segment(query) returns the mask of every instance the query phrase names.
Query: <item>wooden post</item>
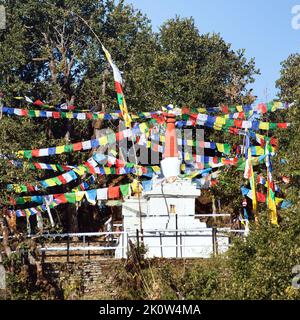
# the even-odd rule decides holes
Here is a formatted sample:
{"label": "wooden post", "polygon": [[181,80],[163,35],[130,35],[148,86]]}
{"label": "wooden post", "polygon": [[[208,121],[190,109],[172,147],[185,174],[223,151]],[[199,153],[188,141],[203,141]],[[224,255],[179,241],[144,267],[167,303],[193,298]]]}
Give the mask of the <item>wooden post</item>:
{"label": "wooden post", "polygon": [[[85,247],[86,243],[86,238],[84,234],[83,239],[83,247]],[[86,255],[86,254],[84,249],[83,254],[84,259]]]}
{"label": "wooden post", "polygon": [[213,252],[213,256],[216,256],[216,227],[213,227],[212,230],[212,238]]}
{"label": "wooden post", "polygon": [[70,238],[68,235],[67,240],[67,263],[69,263],[69,254],[70,242]]}
{"label": "wooden post", "polygon": [[139,231],[140,230],[136,229],[136,238],[137,246],[138,250],[140,246],[139,239]]}
{"label": "wooden post", "polygon": [[178,230],[177,232],[178,228],[178,217],[177,213],[175,213],[175,217],[176,229],[176,258],[178,258]]}
{"label": "wooden post", "polygon": [[217,220],[216,219],[217,210],[216,207],[215,197],[213,194],[212,199],[212,210],[214,217],[213,219],[214,221],[215,224]]}
{"label": "wooden post", "polygon": [[122,235],[121,233],[122,241],[122,258],[124,258],[124,248],[125,250],[124,245],[124,241],[125,233],[123,233]]}
{"label": "wooden post", "polygon": [[183,252],[182,239],[182,233],[180,233],[180,247],[181,259],[183,256]]}
{"label": "wooden post", "polygon": [[162,238],[161,231],[159,234],[160,238],[160,242],[161,254],[161,258],[163,258],[163,251],[162,242]]}
{"label": "wooden post", "polygon": [[45,251],[42,251],[42,265],[45,261]]}
{"label": "wooden post", "polygon": [[218,243],[217,234],[218,230],[216,227],[215,234],[215,245],[216,255],[218,255]]}

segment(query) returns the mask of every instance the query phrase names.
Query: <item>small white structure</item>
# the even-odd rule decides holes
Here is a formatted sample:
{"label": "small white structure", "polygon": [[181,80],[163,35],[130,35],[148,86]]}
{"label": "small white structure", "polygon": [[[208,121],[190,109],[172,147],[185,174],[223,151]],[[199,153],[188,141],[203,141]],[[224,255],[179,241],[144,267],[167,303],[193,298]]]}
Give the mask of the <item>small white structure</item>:
{"label": "small white structure", "polygon": [[[140,200],[135,196],[124,201],[122,208],[123,222],[123,228],[125,232],[120,240],[120,246],[116,251],[116,258],[125,258],[128,250],[121,247],[127,243],[129,236],[133,242],[136,242],[137,229],[141,238],[141,226],[143,230],[143,241],[147,249],[147,257],[182,258],[197,258],[195,257],[207,258],[211,257],[214,251],[214,246],[218,246],[218,252],[225,252],[228,248],[228,237],[218,237],[214,244],[213,229],[207,228],[206,224],[199,221],[195,216],[195,199],[200,195],[200,191],[189,180],[177,179],[174,183],[169,183],[164,179],[155,179],[153,183],[153,189],[147,192],[143,192]],[[140,209],[142,214],[140,217]]]}
{"label": "small white structure", "polygon": [[213,253],[217,245],[219,253],[228,249],[228,237],[213,238],[213,229],[207,228],[206,224],[199,221],[195,216],[195,200],[201,193],[189,179],[181,179],[178,177],[180,173],[180,161],[178,157],[175,127],[175,119],[174,115],[167,115],[167,124],[164,159],[161,161],[162,177],[153,177],[152,191],[143,191],[139,198],[137,196],[126,199],[122,206],[123,224],[123,233],[119,242],[119,246],[116,251],[116,258],[126,258],[128,249],[124,247],[128,242],[128,236],[134,243],[139,237],[147,248],[147,257],[182,258],[209,258]]}

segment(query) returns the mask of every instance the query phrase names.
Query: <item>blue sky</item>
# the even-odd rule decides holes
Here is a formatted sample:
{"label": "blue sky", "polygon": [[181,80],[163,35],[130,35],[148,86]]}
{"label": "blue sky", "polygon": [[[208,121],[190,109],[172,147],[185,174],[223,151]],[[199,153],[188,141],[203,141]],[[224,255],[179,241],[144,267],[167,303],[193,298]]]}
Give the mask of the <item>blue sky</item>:
{"label": "blue sky", "polygon": [[154,31],[157,31],[159,27],[165,20],[175,17],[176,14],[182,17],[193,17],[199,30],[201,33],[214,32],[219,32],[226,41],[232,44],[233,49],[237,49],[242,48],[246,49],[246,57],[255,57],[256,65],[261,70],[261,75],[256,78],[255,84],[251,86],[258,97],[259,102],[276,97],[275,81],[280,77],[280,63],[292,53],[300,52],[300,30],[293,29],[291,22],[293,17],[292,10],[293,6],[300,5],[300,0],[184,0],[126,0],[127,3],[132,3],[134,7],[139,9],[151,19]]}

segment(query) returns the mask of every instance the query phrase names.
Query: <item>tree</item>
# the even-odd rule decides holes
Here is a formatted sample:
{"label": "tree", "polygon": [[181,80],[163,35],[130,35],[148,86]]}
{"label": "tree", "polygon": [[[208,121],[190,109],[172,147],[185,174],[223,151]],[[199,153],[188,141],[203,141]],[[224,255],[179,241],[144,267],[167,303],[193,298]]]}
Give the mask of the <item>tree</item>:
{"label": "tree", "polygon": [[[157,36],[160,47],[160,54],[156,56],[155,65],[157,69],[158,79],[155,79],[155,84],[160,97],[161,103],[167,103],[172,102],[181,106],[186,105],[197,107],[200,105],[209,106],[213,106],[223,103],[233,103],[240,102],[243,95],[247,94],[246,85],[254,81],[253,76],[258,73],[254,65],[254,60],[246,61],[243,50],[235,52],[231,49],[229,44],[224,41],[219,34],[200,34],[192,18],[181,18],[177,17],[174,19],[170,19],[162,25]],[[234,94],[232,94],[233,88],[235,88]]]}
{"label": "tree", "polygon": [[[185,105],[196,106],[203,104],[209,106],[225,102],[232,103],[249,98],[246,88],[257,72],[253,60],[247,61],[242,50],[236,52],[217,34],[200,34],[191,18],[183,19],[177,17],[166,22],[157,33],[153,33],[150,22],[141,12],[121,1],[117,2],[110,0],[23,0],[0,0],[6,6],[7,18],[7,29],[0,32],[0,83],[7,105],[21,105],[12,97],[25,95],[44,100],[54,105],[64,101],[84,109],[108,111],[116,109],[115,92],[112,74],[95,33],[111,53],[114,60],[124,74],[125,84],[125,93],[130,111],[153,111],[168,103],[173,103],[181,107]],[[73,120],[59,121],[54,119],[42,120],[3,118],[0,145],[1,154],[10,155],[19,150],[30,149],[86,140],[97,134],[89,122],[84,123]],[[6,158],[2,158],[1,173],[2,207],[7,209],[9,196],[16,197],[13,193],[7,193],[6,185],[13,182],[22,183],[50,177],[45,173],[35,173],[28,169],[10,167]],[[52,163],[78,164],[83,163],[90,154],[77,152],[76,154],[55,156],[50,159]],[[76,232],[76,212],[72,209],[69,216],[73,222],[69,229]],[[44,192],[56,193],[62,190],[55,187]],[[63,188],[63,192],[68,192],[72,186],[68,185]],[[64,208],[59,212],[63,217],[66,213]],[[103,124],[96,124],[94,129],[98,129]],[[99,183],[105,183],[104,178]]]}

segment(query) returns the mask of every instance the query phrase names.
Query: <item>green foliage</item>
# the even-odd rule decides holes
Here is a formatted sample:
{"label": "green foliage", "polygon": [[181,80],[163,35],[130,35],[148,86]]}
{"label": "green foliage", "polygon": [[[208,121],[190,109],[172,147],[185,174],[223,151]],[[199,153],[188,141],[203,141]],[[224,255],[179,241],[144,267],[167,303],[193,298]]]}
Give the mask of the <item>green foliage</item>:
{"label": "green foliage", "polygon": [[[195,106],[237,101],[248,94],[244,87],[253,81],[253,77],[256,73],[253,60],[247,61],[242,51],[235,52],[218,34],[200,34],[192,18],[173,18],[163,24],[157,34],[152,31],[150,21],[139,11],[121,1],[104,0],[98,1],[92,0],[42,1],[28,0],[24,1],[10,0],[5,2],[7,17],[7,27],[5,31],[0,31],[0,83],[6,105],[25,106],[11,98],[26,95],[57,103],[64,99],[85,109],[92,106],[95,110],[104,109],[108,110],[115,109],[115,92],[112,73],[95,34],[101,39],[124,74],[126,98],[131,111],[158,110],[163,104],[174,103],[180,106],[187,104]],[[65,144],[65,136],[69,132],[71,142],[88,140],[93,135],[92,122],[82,122],[75,120],[35,120],[23,118],[8,118],[4,116],[0,124],[1,131],[0,152],[6,155],[20,150]],[[23,183],[28,182],[34,184],[37,179],[49,178],[49,173],[35,172],[25,167],[16,168],[8,165],[5,159],[1,159],[0,178],[1,189],[5,191],[7,183]],[[88,153],[75,153],[51,157],[47,162],[62,164],[81,164],[88,158]],[[7,204],[7,191],[0,195]],[[53,193],[62,191],[56,188],[49,190]],[[66,187],[63,192],[67,192],[70,188]]]}
{"label": "green foliage", "polygon": [[[252,225],[250,234],[246,239],[240,238],[235,240],[233,245],[225,255],[205,260],[197,260],[189,261],[184,264],[177,262],[152,261],[142,272],[142,277],[147,284],[138,290],[131,290],[132,283],[128,277],[122,282],[123,287],[122,291],[126,292],[126,299],[142,299],[154,296],[158,299],[215,300],[260,300],[264,299],[271,300],[287,300],[300,299],[300,291],[292,287],[293,276],[292,271],[293,267],[300,264],[300,221],[299,214],[290,213],[287,214],[280,227],[270,225],[268,217],[264,215],[259,225]],[[149,288],[155,288],[157,295],[153,292],[149,292]]]}
{"label": "green foliage", "polygon": [[226,208],[226,212],[230,212],[239,213],[241,206],[241,201],[242,199],[240,195],[241,193],[240,188],[243,183],[243,171],[237,171],[236,167],[224,168],[220,175],[218,179],[218,183],[212,190],[213,194],[215,195],[217,199],[222,199],[222,206]]}
{"label": "green foliage", "polygon": [[158,39],[161,51],[155,62],[157,66],[158,77],[156,84],[158,91],[161,95],[161,102],[165,104],[169,101],[180,106],[185,105],[197,107],[201,105],[210,106],[225,102],[235,102],[240,101],[242,95],[246,93],[245,86],[253,81],[253,76],[258,72],[255,68],[253,59],[247,62],[242,51],[234,52],[229,45],[223,40],[219,34],[207,34],[201,35],[196,27],[193,18],[181,18],[177,17],[174,19],[170,19],[162,25],[158,34]]}
{"label": "green foliage", "polygon": [[[206,261],[199,261],[189,264],[189,267],[179,268],[170,264],[167,268],[161,266],[151,271],[155,276],[153,282],[164,284],[161,288],[161,297],[167,297],[171,299],[179,299],[178,294],[171,293],[174,287],[184,299],[244,299],[249,300],[260,299],[287,300],[300,299],[300,290],[292,287],[292,281],[294,276],[292,273],[293,267],[300,264],[300,216],[299,211],[300,201],[299,197],[300,185],[299,151],[300,123],[299,111],[300,75],[300,56],[296,54],[289,57],[282,65],[281,77],[277,83],[280,90],[280,96],[282,100],[296,103],[283,115],[292,124],[291,128],[278,136],[280,145],[278,159],[284,159],[288,162],[284,164],[277,160],[275,164],[275,177],[286,175],[291,178],[291,182],[286,186],[281,186],[288,199],[293,200],[293,206],[288,210],[280,212],[280,226],[270,225],[268,213],[260,210],[259,224],[252,223],[249,237],[235,239],[232,246],[226,254],[217,258]],[[238,183],[236,183],[240,177],[233,174],[233,170],[229,169],[222,174],[222,183],[214,191],[217,196],[223,195],[232,201],[234,207],[239,205],[233,200],[238,191]],[[147,268],[144,272],[151,273]],[[277,119],[283,116],[279,114]],[[182,270],[182,274],[177,270]]]}
{"label": "green foliage", "polygon": [[109,68],[99,43],[93,32],[95,32],[111,53],[119,68],[123,71],[126,82],[125,90],[130,110],[155,110],[168,103],[196,106],[238,101],[246,93],[245,86],[253,81],[253,76],[257,73],[253,60],[247,61],[242,50],[236,52],[217,34],[209,34],[201,35],[196,28],[192,18],[187,19],[177,17],[164,23],[157,34],[153,33],[148,19],[139,11],[121,1],[101,0],[60,1],[56,0],[44,1],[27,0],[23,1],[11,0],[6,2],[7,12],[7,28],[1,35],[0,63],[1,68],[0,81],[2,89],[8,97],[27,94],[58,102],[63,98],[70,100],[74,98],[76,104],[86,108],[92,106],[100,110],[104,104],[108,110],[116,105],[112,74],[107,72]]}
{"label": "green foliage", "polygon": [[[121,1],[117,3],[111,0],[50,0],[46,1],[26,0],[9,0],[5,2],[7,10],[7,30],[0,32],[0,86],[6,97],[6,103],[17,105],[11,97],[28,95],[57,103],[64,98],[85,109],[90,108],[112,110],[116,108],[113,77],[99,43],[93,33],[78,15],[86,21],[103,42],[124,74],[126,98],[131,111],[157,110],[163,105],[173,103],[179,106],[187,105],[197,107],[201,105],[214,106],[220,103],[235,103],[248,102],[251,97],[246,87],[253,82],[253,78],[257,73],[253,59],[246,61],[244,50],[236,51],[217,34],[200,34],[192,18],[182,18],[176,17],[165,22],[157,33],[152,32],[150,21],[139,11]],[[207,261],[198,261],[191,265],[180,268],[171,264],[156,267],[144,262],[142,272],[120,273],[119,280],[124,291],[124,298],[181,299],[264,299],[297,298],[300,294],[291,288],[291,268],[299,262],[299,222],[297,217],[299,196],[299,119],[297,105],[287,116],[296,124],[290,133],[281,137],[288,164],[282,172],[290,173],[294,179],[289,196],[295,203],[293,210],[284,217],[281,228],[272,227],[263,219],[246,240],[237,240],[227,256]],[[10,157],[15,151],[64,144],[62,140],[67,130],[72,128],[71,141],[88,140],[92,134],[90,124],[75,121],[37,120],[10,118],[5,116],[0,121],[0,154]],[[6,184],[32,182],[45,176],[24,166],[19,168],[12,167],[5,158],[0,158],[0,169],[1,205],[8,203]],[[288,101],[299,100],[300,84],[300,57],[294,54],[283,65],[282,77],[278,83],[282,97]],[[221,183],[213,192],[235,211],[240,207],[239,191],[242,175],[231,168],[222,173]],[[22,265],[17,261],[15,265],[19,272],[9,274],[9,285],[14,289],[12,298],[25,299],[41,296],[38,289],[25,277],[20,276]],[[89,156],[78,153],[50,158],[53,163],[80,164]],[[210,138],[217,142],[240,143],[237,137],[216,133]],[[67,293],[78,287],[76,283]]]}
{"label": "green foliage", "polygon": [[[8,199],[7,184],[14,183],[19,183],[24,184],[28,182],[34,182],[41,175],[34,170],[28,168],[28,162],[24,161],[24,165],[15,166],[10,163],[9,160],[17,160],[15,153],[19,150],[43,147],[47,142],[46,136],[42,127],[28,119],[22,119],[3,117],[0,121],[0,182],[1,193],[0,198],[0,204],[8,203]],[[14,195],[9,191],[9,196]]]}
{"label": "green foliage", "polygon": [[231,277],[232,287],[228,297],[231,299],[289,299],[300,298],[300,291],[292,288],[292,270],[294,266],[299,264],[300,258],[300,244],[298,235],[300,223],[299,214],[287,214],[279,228],[270,224],[267,217],[263,218],[258,226],[253,226],[249,237],[244,241],[237,241],[228,254],[228,263],[231,270],[232,278]]}

